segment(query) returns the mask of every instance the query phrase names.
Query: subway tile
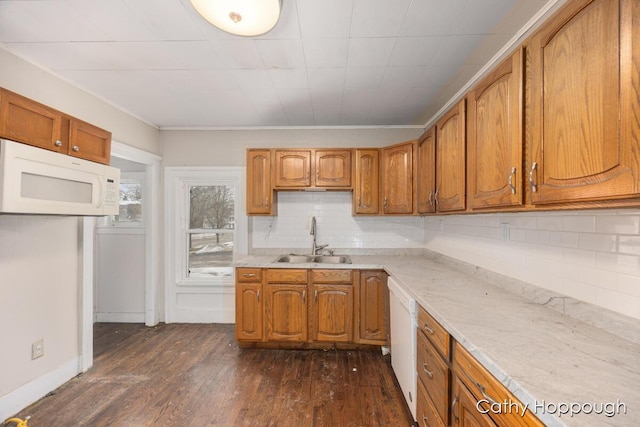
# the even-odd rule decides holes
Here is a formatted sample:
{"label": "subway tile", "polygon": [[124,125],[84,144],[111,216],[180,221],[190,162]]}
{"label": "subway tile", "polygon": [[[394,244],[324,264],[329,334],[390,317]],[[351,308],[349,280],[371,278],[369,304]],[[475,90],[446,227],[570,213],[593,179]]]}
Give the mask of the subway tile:
{"label": "subway tile", "polygon": [[596,253],[592,251],[583,250],[579,249],[567,248],[562,248],[563,259],[565,262],[582,265],[593,265],[596,261]]}
{"label": "subway tile", "polygon": [[563,230],[563,217],[545,215],[537,217],[537,229],[541,230],[558,231]]}
{"label": "subway tile", "polygon": [[588,232],[595,232],[595,216],[591,215],[582,216],[580,215],[563,216],[563,231]]}
{"label": "subway tile", "polygon": [[535,229],[537,224],[537,219],[536,217],[528,216],[519,216],[517,217],[516,218],[516,228],[523,229]]}
{"label": "subway tile", "polygon": [[526,232],[526,237],[527,241],[531,243],[542,244],[549,244],[549,232],[542,230],[531,230],[527,229]]}
{"label": "subway tile", "polygon": [[624,274],[617,274],[616,288],[618,292],[633,296],[640,297],[640,271],[637,276],[630,275]]}
{"label": "subway tile", "polygon": [[640,216],[626,215],[609,215],[605,216],[596,216],[596,232],[600,233],[621,234],[638,234],[640,227]]}
{"label": "subway tile", "polygon": [[616,236],[607,234],[600,234],[580,233],[578,237],[578,247],[582,249],[591,250],[601,252],[616,252],[617,247]]}
{"label": "subway tile", "polygon": [[618,252],[623,254],[627,254],[636,255],[640,256],[640,236],[618,236]]}
{"label": "subway tile", "polygon": [[626,274],[637,275],[640,270],[640,257],[636,256],[619,254],[605,253],[596,253],[595,262],[598,267],[606,270]]}
{"label": "subway tile", "polygon": [[549,244],[556,246],[578,248],[578,233],[572,232],[560,232],[551,231],[549,234]]}

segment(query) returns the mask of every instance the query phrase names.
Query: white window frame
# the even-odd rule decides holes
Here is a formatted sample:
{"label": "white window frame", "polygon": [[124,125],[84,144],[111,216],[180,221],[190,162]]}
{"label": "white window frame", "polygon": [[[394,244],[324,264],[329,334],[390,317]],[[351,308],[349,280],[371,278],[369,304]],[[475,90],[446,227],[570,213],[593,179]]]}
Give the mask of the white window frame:
{"label": "white window frame", "polygon": [[175,286],[179,287],[192,286],[203,287],[230,288],[234,287],[234,275],[223,277],[188,277],[188,243],[189,189],[193,186],[207,186],[224,185],[234,187],[235,196],[234,213],[235,218],[234,239],[234,257],[239,254],[247,254],[248,248],[248,222],[245,210],[245,167],[166,167],[165,172],[165,222],[167,231],[165,241],[166,275],[169,287]]}

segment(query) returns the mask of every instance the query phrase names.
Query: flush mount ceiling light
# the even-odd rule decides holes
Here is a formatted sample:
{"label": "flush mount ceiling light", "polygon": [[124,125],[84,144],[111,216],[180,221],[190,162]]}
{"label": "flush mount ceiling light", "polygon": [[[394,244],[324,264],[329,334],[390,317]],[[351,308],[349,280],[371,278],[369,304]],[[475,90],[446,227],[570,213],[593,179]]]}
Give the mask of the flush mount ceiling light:
{"label": "flush mount ceiling light", "polygon": [[231,34],[243,36],[256,36],[264,34],[271,30],[277,23],[280,15],[282,0],[190,0],[195,9],[210,23],[220,29]]}

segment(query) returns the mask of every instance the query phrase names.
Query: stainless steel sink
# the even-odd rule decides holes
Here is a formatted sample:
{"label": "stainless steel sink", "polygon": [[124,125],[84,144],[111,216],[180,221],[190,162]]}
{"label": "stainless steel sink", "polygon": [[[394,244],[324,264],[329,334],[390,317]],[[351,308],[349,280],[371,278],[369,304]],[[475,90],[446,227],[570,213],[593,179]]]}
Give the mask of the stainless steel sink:
{"label": "stainless steel sink", "polygon": [[349,256],[329,255],[305,255],[289,254],[287,255],[283,255],[278,257],[274,262],[281,263],[289,263],[293,264],[306,263],[316,263],[339,264],[351,264],[351,260]]}

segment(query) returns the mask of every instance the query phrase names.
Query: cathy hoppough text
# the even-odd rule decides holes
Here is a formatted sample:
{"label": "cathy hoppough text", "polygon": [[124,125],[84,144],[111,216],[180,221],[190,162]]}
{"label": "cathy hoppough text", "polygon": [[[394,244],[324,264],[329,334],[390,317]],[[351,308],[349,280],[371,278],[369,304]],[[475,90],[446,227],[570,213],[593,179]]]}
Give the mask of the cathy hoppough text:
{"label": "cathy hoppough text", "polygon": [[570,403],[564,402],[557,403],[542,401],[535,401],[535,405],[524,404],[518,401],[506,400],[502,402],[491,401],[486,399],[482,399],[477,402],[476,407],[478,411],[483,414],[491,413],[496,414],[510,414],[515,413],[523,417],[528,409],[538,415],[543,414],[552,414],[561,417],[567,415],[571,417],[580,414],[593,414],[604,415],[607,417],[612,417],[619,414],[627,414],[627,405],[619,400],[615,402],[587,403],[571,402]]}

